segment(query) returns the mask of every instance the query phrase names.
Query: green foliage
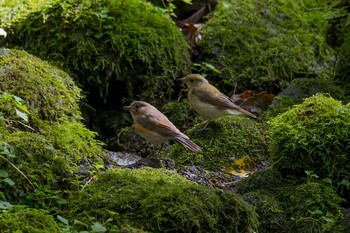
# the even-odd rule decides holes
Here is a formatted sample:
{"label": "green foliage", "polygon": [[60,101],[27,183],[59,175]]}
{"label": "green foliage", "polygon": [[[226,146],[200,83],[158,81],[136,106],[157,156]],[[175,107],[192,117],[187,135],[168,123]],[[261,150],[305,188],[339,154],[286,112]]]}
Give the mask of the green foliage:
{"label": "green foliage", "polygon": [[329,177],[336,181],[343,179],[350,179],[349,172],[350,156],[350,125],[349,121],[350,115],[350,105],[343,105],[338,101],[321,94],[315,96],[305,99],[305,101],[284,113],[269,121],[271,138],[271,157],[277,167],[288,174],[294,175],[298,173],[302,173],[306,170],[316,171],[321,178]]}
{"label": "green foliage", "polygon": [[268,152],[268,141],[265,132],[266,130],[264,124],[245,117],[227,116],[214,121],[210,122],[205,130],[199,130],[204,126],[200,124],[189,130],[186,133],[190,138],[202,148],[203,154],[194,154],[187,151],[180,145],[174,145],[172,150],[169,155],[178,165],[187,165],[188,163],[192,163],[203,166],[205,169],[214,170],[227,167],[233,165],[236,160],[245,157],[251,161],[256,163],[266,159]]}
{"label": "green foliage", "polygon": [[[66,73],[31,55],[24,51],[16,50],[2,50],[7,52],[7,54],[0,56],[0,81],[0,91],[16,95],[18,100],[16,100],[15,107],[20,109],[22,99],[26,104],[31,113],[29,117],[33,128],[40,127],[40,121],[45,120],[51,122],[56,121],[64,116],[69,116],[74,121],[82,119],[79,109],[78,102],[81,98],[79,89],[75,86],[73,81]],[[1,98],[1,101],[8,101],[4,98]],[[12,113],[13,109],[7,109]]]}
{"label": "green foliage", "polygon": [[1,232],[8,233],[14,233],[12,232],[21,233],[29,232],[32,233],[58,233],[59,229],[57,224],[52,216],[48,215],[48,212],[43,210],[37,209],[26,208],[23,206],[16,206],[10,210],[6,210],[0,213],[0,224]]}
{"label": "green foliage", "polygon": [[[344,222],[342,211],[340,204],[343,201],[337,194],[329,184],[311,182],[307,182],[290,189],[285,195],[288,200],[287,204],[289,213],[291,217],[291,229],[302,229],[302,232],[340,232],[347,232],[344,228]],[[295,232],[301,232],[300,231],[293,231]]]}
{"label": "green foliage", "polygon": [[237,189],[239,193],[247,193],[258,190],[267,190],[272,191],[277,188],[279,188],[287,184],[288,182],[282,178],[282,177],[279,171],[275,169],[271,168],[267,168],[267,169],[262,171],[256,172],[252,174],[248,177],[244,179],[241,180],[238,184]]}
{"label": "green foliage", "polygon": [[54,1],[57,1],[55,0],[3,0],[1,1],[0,2],[0,9],[1,7],[0,16],[1,20],[0,23],[0,27],[8,26],[12,23],[20,20],[26,17],[26,15],[33,11],[35,11],[39,9],[45,4],[49,4]]}
{"label": "green foliage", "polygon": [[285,1],[227,0],[219,3],[210,17],[210,21],[202,29],[203,38],[199,43],[200,57],[198,62],[206,62],[215,66],[222,73],[208,72],[211,81],[222,81],[220,89],[229,91],[233,84],[237,84],[240,91],[251,89],[272,91],[285,88],[291,80],[297,77],[313,77],[327,74],[327,63],[332,50],[326,43],[323,33],[326,25],[326,15],[330,8],[328,0],[318,1],[314,0],[300,1],[289,0]]}
{"label": "green foliage", "polygon": [[247,205],[239,195],[231,191],[224,192],[207,187],[198,185],[184,178],[172,171],[145,168],[136,170],[124,169],[110,169],[99,177],[70,201],[71,210],[68,215],[68,219],[78,219],[86,223],[98,221],[107,227],[114,225],[119,228],[126,224],[141,228],[147,231],[156,232],[246,232],[257,227],[257,217],[251,206]]}
{"label": "green foliage", "polygon": [[349,86],[350,63],[349,59],[350,53],[350,2],[347,0],[337,0],[333,2],[333,6],[332,10],[327,15],[328,22],[327,33],[327,41],[337,52],[337,64],[335,68],[336,79],[342,87],[346,90],[347,96],[349,96],[349,92],[350,84]]}
{"label": "green foliage", "polygon": [[70,77],[65,73],[43,61],[30,55],[23,51],[11,50],[1,50],[6,52],[0,56],[0,111],[1,115],[0,122],[0,165],[3,179],[0,185],[4,199],[14,204],[20,203],[51,210],[55,210],[64,204],[64,200],[68,195],[65,191],[79,189],[79,177],[76,173],[81,159],[86,158],[90,163],[95,165],[91,172],[96,172],[98,165],[103,162],[97,155],[102,152],[101,143],[95,140],[96,134],[88,130],[80,123],[81,115],[77,103],[80,98],[80,91],[74,84]]}
{"label": "green foliage", "polygon": [[312,181],[318,177],[313,172],[307,171],[309,179],[296,179],[290,175],[288,179],[282,177],[279,171],[273,168],[255,173],[243,180],[238,185],[238,192],[243,195],[246,201],[255,206],[259,219],[260,224],[257,232],[284,232],[288,233],[301,232],[347,232],[346,227],[346,223],[342,213],[342,209],[341,205],[344,201],[336,192],[328,178],[323,181]]}
{"label": "green foliage", "polygon": [[[276,198],[274,193],[264,190],[257,190],[244,194],[244,199],[249,203],[253,205],[259,217],[259,223],[258,233],[269,233],[274,232],[283,233],[288,232],[288,225],[290,220],[287,216],[283,202]],[[294,231],[297,232],[302,232],[300,231]]]}
{"label": "green foliage", "polygon": [[[67,0],[55,3],[29,15],[25,20],[15,24],[5,30],[14,32],[7,36],[9,46],[18,46],[41,58],[54,62],[70,73],[84,88],[97,98],[105,99],[109,94],[116,95],[118,99],[127,98],[137,98],[144,97],[149,100],[167,97],[172,94],[175,79],[186,74],[190,67],[189,54],[187,50],[187,45],[182,35],[172,21],[165,15],[160,13],[159,9],[151,4],[141,0],[112,0],[90,1]],[[116,99],[110,100],[114,103]]]}
{"label": "green foliage", "polygon": [[58,214],[57,219],[61,222],[59,223],[60,227],[60,232],[65,232],[69,233],[74,232],[74,233],[78,232],[93,233],[102,233],[107,231],[107,228],[106,228],[98,222],[92,223],[94,224],[90,226],[90,231],[79,231],[76,229],[78,225],[79,226],[83,226],[88,228],[88,225],[78,220],[74,220],[74,221],[72,225],[70,225],[68,220],[59,215]]}

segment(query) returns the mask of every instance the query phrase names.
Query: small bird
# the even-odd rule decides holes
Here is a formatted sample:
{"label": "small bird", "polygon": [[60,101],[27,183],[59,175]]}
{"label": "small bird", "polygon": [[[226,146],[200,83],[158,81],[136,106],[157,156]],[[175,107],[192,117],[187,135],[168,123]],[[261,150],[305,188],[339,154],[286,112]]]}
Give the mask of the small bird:
{"label": "small bird", "polygon": [[155,145],[159,145],[160,144],[168,141],[173,140],[179,143],[187,149],[193,152],[197,153],[201,151],[201,148],[196,144],[190,140],[188,136],[178,130],[168,118],[156,108],[150,104],[146,102],[142,101],[135,101],[129,106],[122,107],[126,110],[129,110],[132,116],[134,123],[135,128],[137,133],[148,141]]}
{"label": "small bird", "polygon": [[188,99],[191,106],[202,116],[207,119],[206,125],[202,128],[204,129],[210,121],[224,116],[233,115],[238,115],[247,116],[252,118],[256,118],[255,115],[245,110],[239,106],[233,103],[229,97],[222,93],[215,87],[208,82],[204,77],[198,74],[190,74],[183,79],[189,90],[188,95]]}

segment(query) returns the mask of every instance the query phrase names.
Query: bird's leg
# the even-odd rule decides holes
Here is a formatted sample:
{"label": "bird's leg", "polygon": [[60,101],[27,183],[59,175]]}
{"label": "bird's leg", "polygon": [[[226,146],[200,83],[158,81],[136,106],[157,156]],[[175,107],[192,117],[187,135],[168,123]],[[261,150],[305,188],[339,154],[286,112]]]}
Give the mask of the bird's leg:
{"label": "bird's leg", "polygon": [[159,157],[161,149],[162,149],[161,146],[161,145],[156,144],[152,144],[151,147],[151,151],[149,152],[153,152],[148,156],[146,157],[150,158],[154,158],[157,159]]}
{"label": "bird's leg", "polygon": [[210,121],[209,119],[201,123],[201,125],[204,124],[204,128],[203,126],[202,128],[197,130],[198,131],[202,131],[206,130],[207,125],[209,124],[211,120]]}
{"label": "bird's leg", "polygon": [[157,153],[157,157],[161,158],[159,157],[161,157],[161,153],[164,147],[164,143],[160,143],[159,149],[158,149]]}

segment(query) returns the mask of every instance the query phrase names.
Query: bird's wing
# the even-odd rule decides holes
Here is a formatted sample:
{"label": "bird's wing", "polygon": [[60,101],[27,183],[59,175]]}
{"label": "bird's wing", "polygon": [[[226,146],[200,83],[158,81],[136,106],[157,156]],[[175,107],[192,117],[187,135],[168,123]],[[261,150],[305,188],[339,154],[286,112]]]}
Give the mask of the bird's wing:
{"label": "bird's wing", "polygon": [[161,135],[173,137],[176,136],[180,136],[185,138],[189,138],[186,135],[181,132],[174,126],[172,122],[170,122],[166,116],[162,114],[162,115],[157,114],[157,115],[150,113],[139,116],[137,121],[143,128],[156,132]]}
{"label": "bird's wing", "polygon": [[[236,109],[240,109],[242,108],[235,104],[229,99],[229,97],[220,92],[220,91],[210,84],[205,86],[200,89],[193,89],[192,94],[198,97],[200,101],[204,102],[217,107],[218,108],[222,108],[224,109],[229,108]],[[203,88],[205,88],[205,91],[203,91]]]}

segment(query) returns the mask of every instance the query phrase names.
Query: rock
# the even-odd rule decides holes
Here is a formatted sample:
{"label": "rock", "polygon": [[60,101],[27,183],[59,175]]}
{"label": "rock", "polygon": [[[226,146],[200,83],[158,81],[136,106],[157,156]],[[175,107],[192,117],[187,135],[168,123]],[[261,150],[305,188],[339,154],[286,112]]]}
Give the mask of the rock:
{"label": "rock", "polygon": [[278,98],[274,98],[273,103],[272,101],[272,106],[280,106],[280,98],[286,98],[287,98],[293,101],[293,103],[300,103],[303,99],[311,96],[317,93],[328,93],[336,98],[341,96],[342,92],[339,87],[335,86],[334,84],[327,80],[322,80],[314,78],[300,78],[292,80],[292,81],[287,88],[280,92],[277,96]]}

